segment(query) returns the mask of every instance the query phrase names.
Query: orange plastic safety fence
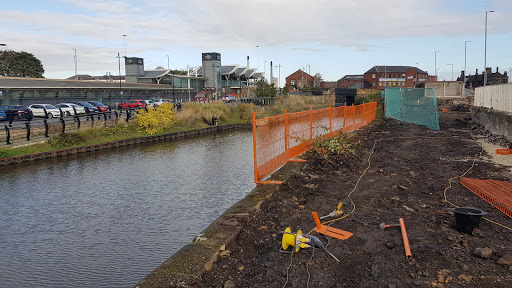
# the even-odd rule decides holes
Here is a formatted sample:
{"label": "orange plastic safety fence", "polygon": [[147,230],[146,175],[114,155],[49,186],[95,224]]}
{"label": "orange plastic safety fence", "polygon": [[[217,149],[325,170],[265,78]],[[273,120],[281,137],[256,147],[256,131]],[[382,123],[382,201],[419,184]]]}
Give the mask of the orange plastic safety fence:
{"label": "orange plastic safety fence", "polygon": [[512,218],[512,184],[508,182],[504,181],[488,180],[483,180],[467,178],[461,178],[460,183],[475,194],[494,206],[499,210],[508,216]]}
{"label": "orange plastic safety fence", "polygon": [[326,137],[333,137],[339,131],[347,132],[355,130],[367,124],[375,119],[377,103],[373,102],[354,106],[343,106],[334,108],[329,106],[329,108],[292,113],[271,117],[256,120],[253,112],[253,138],[254,150],[255,182],[258,183],[267,176],[293,158],[307,151],[313,139],[323,136]]}

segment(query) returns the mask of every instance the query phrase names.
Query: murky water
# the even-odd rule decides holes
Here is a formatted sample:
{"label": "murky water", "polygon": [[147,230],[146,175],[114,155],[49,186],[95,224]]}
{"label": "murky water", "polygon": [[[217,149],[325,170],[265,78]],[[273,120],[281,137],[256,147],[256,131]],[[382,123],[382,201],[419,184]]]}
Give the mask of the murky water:
{"label": "murky water", "polygon": [[160,143],[67,158],[59,158],[0,170],[0,287],[129,287],[134,285],[171,255],[190,242],[198,234],[235,202],[245,197],[253,189],[252,134],[246,131],[238,131],[167,143]]}

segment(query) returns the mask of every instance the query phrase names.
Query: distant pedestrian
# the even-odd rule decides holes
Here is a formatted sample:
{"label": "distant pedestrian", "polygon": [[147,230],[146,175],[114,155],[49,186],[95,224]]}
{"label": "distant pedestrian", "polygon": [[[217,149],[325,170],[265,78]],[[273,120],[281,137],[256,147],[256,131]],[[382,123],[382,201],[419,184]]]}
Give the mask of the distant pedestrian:
{"label": "distant pedestrian", "polygon": [[213,126],[217,126],[218,124],[217,120],[217,116],[214,114],[212,117],[212,124]]}

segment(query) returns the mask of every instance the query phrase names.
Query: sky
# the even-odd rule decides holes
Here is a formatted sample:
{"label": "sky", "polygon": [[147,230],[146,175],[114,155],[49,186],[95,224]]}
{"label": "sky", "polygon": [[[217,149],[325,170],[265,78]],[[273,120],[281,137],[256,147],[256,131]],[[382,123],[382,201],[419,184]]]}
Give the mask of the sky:
{"label": "sky", "polygon": [[[201,65],[201,52],[217,52],[222,54],[222,65],[237,64],[245,68],[249,55],[251,68],[258,68],[269,77],[271,60],[274,67],[274,77],[280,76],[280,86],[284,86],[285,77],[302,68],[312,75],[320,73],[325,81],[336,81],[346,75],[363,74],[375,65],[398,66],[415,66],[435,76],[435,69],[440,80],[455,80],[464,68],[465,58],[467,73],[474,74],[477,68],[480,74],[486,62],[493,72],[499,67],[500,72],[512,71],[512,0],[384,0],[315,0],[254,0],[250,1],[228,0],[189,0],[185,1],[165,0],[110,1],[106,0],[25,0],[22,5],[15,1],[2,1],[0,13],[0,43],[8,45],[0,49],[30,52],[41,61],[45,70],[44,77],[60,80],[75,75],[75,51],[78,74],[100,75],[119,74],[118,52],[121,56],[145,58],[145,69],[154,69],[158,66],[174,69],[184,69]],[[487,53],[485,53],[485,23],[486,11],[495,11],[487,13]],[[121,74],[124,74],[124,64],[121,60]]]}

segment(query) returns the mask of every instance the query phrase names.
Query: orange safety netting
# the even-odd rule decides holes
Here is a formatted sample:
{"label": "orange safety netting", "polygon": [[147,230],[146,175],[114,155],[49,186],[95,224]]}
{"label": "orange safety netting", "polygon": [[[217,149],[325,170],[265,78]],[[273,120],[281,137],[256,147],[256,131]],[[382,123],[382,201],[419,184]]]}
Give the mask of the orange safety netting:
{"label": "orange safety netting", "polygon": [[307,151],[313,139],[321,136],[326,137],[333,137],[336,133],[341,131],[346,132],[352,131],[364,126],[375,119],[377,105],[376,101],[355,106],[345,106],[333,108],[329,105],[329,108],[292,113],[280,115],[256,120],[253,112],[253,133],[254,151],[255,183],[263,183],[262,180],[290,160],[299,155]]}
{"label": "orange safety netting", "polygon": [[460,183],[475,194],[494,206],[499,210],[508,216],[512,218],[512,184],[508,182],[504,181],[488,180],[483,180],[467,178],[461,178]]}

